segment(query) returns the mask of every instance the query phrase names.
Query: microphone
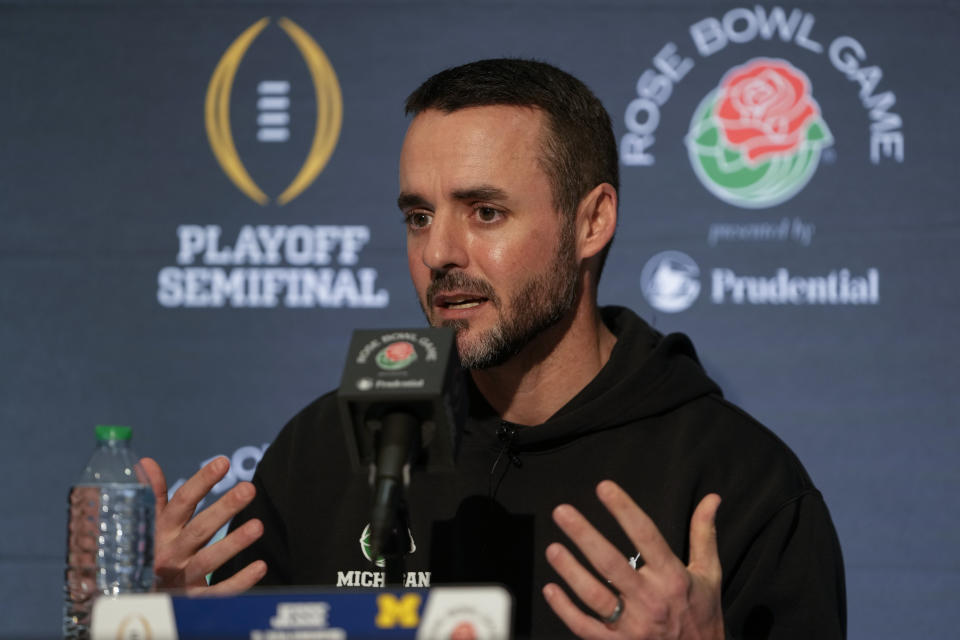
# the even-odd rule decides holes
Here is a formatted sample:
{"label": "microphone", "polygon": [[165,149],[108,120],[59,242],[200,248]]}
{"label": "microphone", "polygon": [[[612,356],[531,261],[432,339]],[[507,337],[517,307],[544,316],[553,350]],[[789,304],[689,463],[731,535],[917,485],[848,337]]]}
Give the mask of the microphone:
{"label": "microphone", "polygon": [[[422,328],[418,329],[354,330],[338,394],[338,402],[349,455],[355,471],[369,469],[370,481],[374,488],[374,503],[370,522],[372,558],[385,554],[400,557],[407,532],[397,531],[398,517],[404,510],[404,491],[410,480],[410,469],[425,468],[432,471],[453,470],[459,439],[459,429],[466,412],[466,396],[462,383],[462,374],[455,359],[454,330],[449,328]],[[389,549],[391,537],[396,543]]]}

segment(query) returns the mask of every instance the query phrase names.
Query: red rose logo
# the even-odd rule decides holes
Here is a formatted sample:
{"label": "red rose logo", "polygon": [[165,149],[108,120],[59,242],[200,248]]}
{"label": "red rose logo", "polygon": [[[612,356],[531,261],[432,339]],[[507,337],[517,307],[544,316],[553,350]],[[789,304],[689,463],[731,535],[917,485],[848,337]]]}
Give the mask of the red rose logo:
{"label": "red rose logo", "polygon": [[812,94],[811,85],[805,74],[785,60],[758,58],[727,71],[718,87],[707,94],[695,110],[685,140],[692,167],[703,185],[720,199],[736,206],[755,209],[775,206],[793,197],[810,181],[820,161],[822,150],[833,143],[833,137]]}
{"label": "red rose logo", "polygon": [[414,351],[414,347],[410,342],[404,341],[391,343],[386,349],[386,355],[392,362],[400,362],[407,359]]}
{"label": "red rose logo", "polygon": [[727,143],[744,154],[750,163],[756,164],[765,160],[768,156],[790,153],[798,149],[805,138],[807,125],[819,117],[819,109],[810,95],[809,83],[804,73],[782,60],[757,59],[730,71],[720,86],[721,93],[716,112],[722,134]]}
{"label": "red rose logo", "polygon": [[417,359],[417,355],[414,345],[407,341],[396,341],[381,349],[376,356],[376,362],[381,369],[388,370],[398,370],[407,367]]}
{"label": "red rose logo", "polygon": [[476,631],[471,623],[466,621],[458,623],[451,633],[449,637],[450,640],[477,640],[477,635]]}

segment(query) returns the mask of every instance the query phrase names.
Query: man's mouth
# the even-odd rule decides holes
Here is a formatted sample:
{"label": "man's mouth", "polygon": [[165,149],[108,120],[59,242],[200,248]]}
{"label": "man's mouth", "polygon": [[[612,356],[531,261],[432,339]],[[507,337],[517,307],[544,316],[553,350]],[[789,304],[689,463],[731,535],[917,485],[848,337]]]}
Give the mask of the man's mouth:
{"label": "man's mouth", "polygon": [[487,298],[473,294],[442,294],[435,297],[433,302],[434,306],[454,310],[462,310],[476,307],[487,301]]}

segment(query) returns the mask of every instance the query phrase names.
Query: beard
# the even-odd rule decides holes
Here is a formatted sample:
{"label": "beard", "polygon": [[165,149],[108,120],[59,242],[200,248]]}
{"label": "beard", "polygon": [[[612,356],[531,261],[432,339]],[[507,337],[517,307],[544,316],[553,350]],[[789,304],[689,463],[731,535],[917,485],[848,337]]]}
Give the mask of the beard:
{"label": "beard", "polygon": [[[424,311],[431,325],[450,327],[456,330],[457,345],[461,366],[468,369],[483,369],[498,366],[520,353],[534,338],[557,323],[573,308],[576,301],[579,267],[576,258],[572,224],[563,224],[561,230],[557,252],[551,265],[523,281],[512,296],[504,303],[487,281],[451,271],[436,276],[427,289]],[[473,336],[468,336],[469,320],[435,321],[430,314],[433,299],[439,292],[467,290],[478,294],[487,299],[498,310],[498,318],[494,326]]]}

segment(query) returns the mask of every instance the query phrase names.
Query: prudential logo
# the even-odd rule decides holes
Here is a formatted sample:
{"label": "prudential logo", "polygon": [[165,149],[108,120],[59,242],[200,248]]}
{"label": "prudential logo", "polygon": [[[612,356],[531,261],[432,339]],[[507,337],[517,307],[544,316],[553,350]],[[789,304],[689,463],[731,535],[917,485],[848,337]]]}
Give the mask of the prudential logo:
{"label": "prudential logo", "polygon": [[[715,305],[752,306],[871,306],[880,305],[880,272],[876,267],[858,268],[843,266],[834,268],[824,273],[798,274],[785,267],[780,267],[769,273],[744,275],[729,267],[716,266],[704,270],[703,277],[708,291],[704,299]],[[679,251],[669,250],[654,255],[641,270],[641,291],[652,308],[665,313],[677,313],[690,309],[701,293],[701,269],[691,257]]]}
{"label": "prudential logo", "polygon": [[699,279],[700,271],[698,265],[687,255],[679,251],[669,250],[657,254],[648,261],[641,272],[641,290],[650,305],[660,311],[667,313],[676,313],[688,309],[695,301],[700,293],[701,285]]}
{"label": "prudential logo", "polygon": [[772,207],[791,198],[806,186],[818,166],[822,149],[832,144],[833,138],[812,95],[811,85],[806,75],[785,60],[757,58],[727,72],[719,87],[708,94],[696,109],[685,141],[693,169],[704,186],[720,199],[739,207],[755,209]]}

